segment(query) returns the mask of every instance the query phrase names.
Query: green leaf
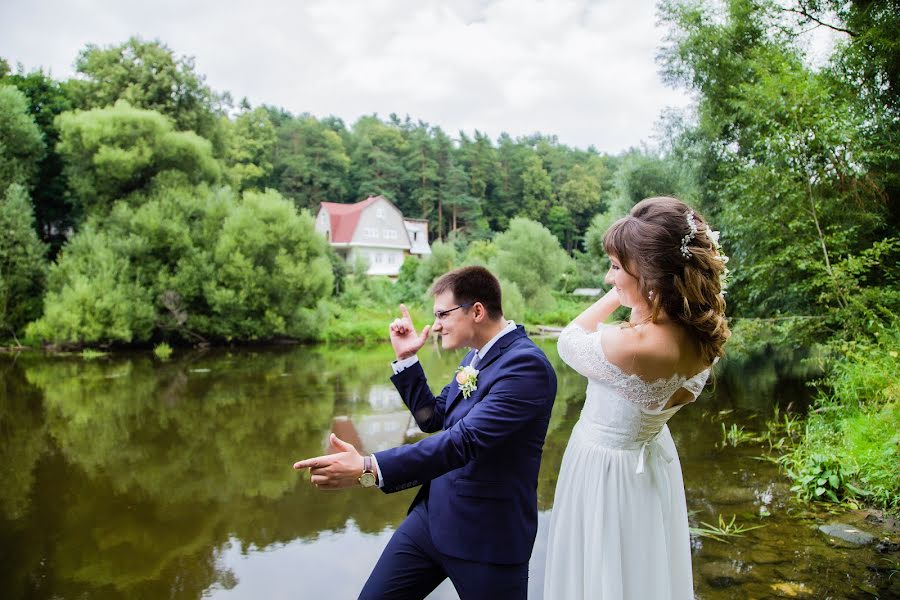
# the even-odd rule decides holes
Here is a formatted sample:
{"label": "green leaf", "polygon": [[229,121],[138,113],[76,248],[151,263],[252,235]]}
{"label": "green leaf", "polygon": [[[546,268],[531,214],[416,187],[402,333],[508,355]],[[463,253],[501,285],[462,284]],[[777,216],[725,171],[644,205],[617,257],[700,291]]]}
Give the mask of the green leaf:
{"label": "green leaf", "polygon": [[849,483],[845,482],[844,487],[854,494],[860,496],[870,496],[873,494],[870,491],[861,489]]}

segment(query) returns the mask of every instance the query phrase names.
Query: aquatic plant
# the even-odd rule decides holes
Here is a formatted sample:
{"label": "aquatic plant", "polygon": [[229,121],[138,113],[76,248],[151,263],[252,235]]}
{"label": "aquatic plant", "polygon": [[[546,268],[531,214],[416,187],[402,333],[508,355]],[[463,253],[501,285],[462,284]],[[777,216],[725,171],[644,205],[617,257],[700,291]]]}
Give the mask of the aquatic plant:
{"label": "aquatic plant", "polygon": [[718,520],[718,524],[714,525],[704,522],[700,522],[701,527],[690,527],[690,533],[695,536],[711,538],[728,544],[728,538],[739,537],[743,537],[743,534],[749,531],[765,527],[765,525],[746,525],[736,522],[736,515],[732,515],[731,520],[726,523],[723,516],[719,513]]}

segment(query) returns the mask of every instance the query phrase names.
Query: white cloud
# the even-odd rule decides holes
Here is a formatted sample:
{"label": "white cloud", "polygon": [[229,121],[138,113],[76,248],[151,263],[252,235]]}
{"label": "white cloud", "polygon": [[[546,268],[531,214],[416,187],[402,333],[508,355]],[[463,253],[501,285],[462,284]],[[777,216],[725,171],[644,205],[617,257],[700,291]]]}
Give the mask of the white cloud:
{"label": "white cloud", "polygon": [[655,121],[665,106],[685,106],[687,95],[662,86],[654,59],[662,32],[655,27],[654,0],[615,1],[465,0],[445,3],[438,0],[328,0],[235,2],[231,0],[180,3],[172,0],[149,3],[103,0],[38,0],[8,4],[0,9],[0,55],[29,69],[44,67],[60,78],[70,76],[77,52],[88,43],[103,45],[121,43],[132,35],[164,41],[177,55],[195,56],[197,69],[215,90],[231,92],[236,99],[247,96],[254,105],[265,103],[319,116],[336,115],[350,124],[363,114],[396,114],[442,126],[449,134],[477,129],[495,138],[504,131],[516,136],[539,132],[557,135],[562,143],[617,152],[649,138]]}

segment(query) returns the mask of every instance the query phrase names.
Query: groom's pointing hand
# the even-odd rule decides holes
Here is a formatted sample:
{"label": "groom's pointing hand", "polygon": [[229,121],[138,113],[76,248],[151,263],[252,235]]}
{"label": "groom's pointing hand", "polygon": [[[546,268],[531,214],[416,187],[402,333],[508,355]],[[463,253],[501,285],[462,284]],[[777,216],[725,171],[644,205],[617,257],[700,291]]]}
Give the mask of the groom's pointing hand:
{"label": "groom's pointing hand", "polygon": [[404,304],[400,304],[399,308],[402,316],[392,322],[389,329],[390,333],[390,339],[396,356],[398,360],[406,359],[416,354],[426,342],[430,331],[430,325],[426,325],[423,329],[421,333],[417,333],[408,310]]}
{"label": "groom's pointing hand", "polygon": [[331,447],[337,451],[336,453],[298,461],[293,466],[294,470],[310,469],[311,481],[317,487],[327,489],[337,489],[355,486],[363,472],[363,458],[353,445],[339,439],[336,435],[332,433],[329,440]]}

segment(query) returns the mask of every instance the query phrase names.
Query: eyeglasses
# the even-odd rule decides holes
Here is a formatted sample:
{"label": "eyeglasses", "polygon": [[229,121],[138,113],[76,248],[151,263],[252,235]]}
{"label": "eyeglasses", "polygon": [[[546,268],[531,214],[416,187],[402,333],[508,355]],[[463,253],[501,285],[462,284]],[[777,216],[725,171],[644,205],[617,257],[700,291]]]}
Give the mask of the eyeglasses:
{"label": "eyeglasses", "polygon": [[474,303],[465,303],[467,304],[462,304],[452,308],[446,310],[440,311],[435,311],[434,316],[436,320],[441,320],[447,316],[450,313],[461,308],[465,308],[473,306]]}

